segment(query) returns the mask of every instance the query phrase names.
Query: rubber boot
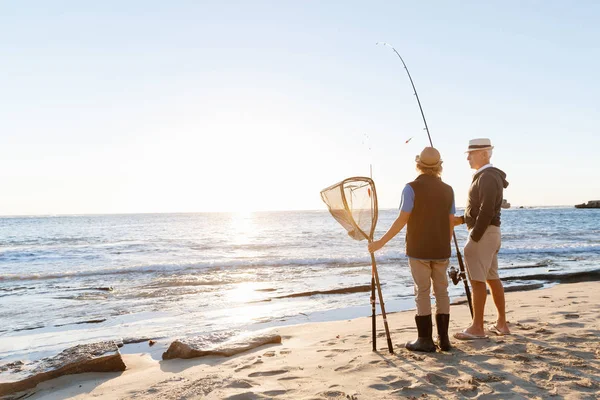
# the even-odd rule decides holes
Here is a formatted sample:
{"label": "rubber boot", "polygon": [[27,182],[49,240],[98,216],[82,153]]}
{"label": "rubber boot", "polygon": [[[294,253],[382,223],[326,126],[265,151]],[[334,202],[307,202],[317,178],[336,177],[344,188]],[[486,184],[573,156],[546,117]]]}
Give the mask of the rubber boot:
{"label": "rubber boot", "polygon": [[449,351],[452,347],[449,339],[448,332],[449,323],[450,315],[448,314],[436,314],[436,324],[438,335],[438,345],[441,351]]}
{"label": "rubber boot", "polygon": [[413,351],[432,352],[436,352],[436,347],[433,341],[432,336],[432,318],[431,313],[430,315],[420,316],[415,316],[415,321],[417,326],[418,334],[418,339],[412,342],[406,343],[405,347],[409,350]]}

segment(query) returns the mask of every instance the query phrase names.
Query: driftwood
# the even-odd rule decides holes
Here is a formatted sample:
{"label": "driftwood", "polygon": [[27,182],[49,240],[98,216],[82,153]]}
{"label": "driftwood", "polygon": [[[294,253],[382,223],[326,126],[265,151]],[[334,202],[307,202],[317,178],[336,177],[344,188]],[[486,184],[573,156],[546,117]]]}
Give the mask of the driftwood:
{"label": "driftwood", "polygon": [[270,335],[257,336],[243,339],[231,342],[226,342],[215,348],[211,349],[202,349],[201,347],[205,343],[199,338],[193,338],[178,340],[172,343],[167,350],[162,356],[163,360],[179,358],[186,359],[207,356],[216,356],[229,357],[236,354],[250,350],[254,348],[268,344],[277,344],[281,343],[281,335],[270,334]]}
{"label": "driftwood", "polygon": [[80,345],[66,349],[54,357],[42,360],[24,379],[22,371],[24,364],[20,362],[15,362],[0,366],[3,376],[0,386],[0,396],[18,392],[33,388],[40,383],[52,379],[65,375],[89,372],[123,372],[126,368],[116,343],[112,341],[103,342]]}

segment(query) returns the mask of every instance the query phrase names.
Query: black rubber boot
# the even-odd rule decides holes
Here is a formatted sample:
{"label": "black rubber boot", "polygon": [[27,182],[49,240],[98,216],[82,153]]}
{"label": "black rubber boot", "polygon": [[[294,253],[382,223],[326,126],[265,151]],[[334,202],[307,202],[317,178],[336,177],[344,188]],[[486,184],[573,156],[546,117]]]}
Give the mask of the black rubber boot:
{"label": "black rubber boot", "polygon": [[413,351],[432,352],[436,352],[436,347],[433,341],[432,336],[432,318],[431,313],[430,315],[420,316],[415,316],[415,321],[417,326],[418,334],[418,339],[412,342],[406,343],[405,347],[409,350]]}
{"label": "black rubber boot", "polygon": [[441,351],[449,351],[452,347],[449,339],[448,332],[449,323],[450,315],[448,314],[436,314],[436,324],[438,335],[438,345]]}

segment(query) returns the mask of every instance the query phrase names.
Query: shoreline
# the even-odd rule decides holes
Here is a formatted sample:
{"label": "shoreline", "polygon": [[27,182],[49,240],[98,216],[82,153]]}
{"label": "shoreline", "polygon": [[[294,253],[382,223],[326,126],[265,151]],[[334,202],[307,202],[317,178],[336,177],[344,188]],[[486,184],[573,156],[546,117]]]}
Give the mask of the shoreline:
{"label": "shoreline", "polygon": [[[309,313],[300,313],[269,321],[257,322],[246,326],[242,329],[233,329],[238,333],[233,335],[286,327],[299,324],[329,322],[360,318],[371,314],[371,309],[367,299],[363,305],[357,305],[327,310],[316,311]],[[506,293],[543,290],[564,283],[592,282],[600,281],[600,268],[581,272],[571,272],[560,274],[538,274],[526,276],[511,276],[502,278]],[[181,337],[200,336],[210,336],[217,332],[226,333],[228,331],[212,331],[185,335],[164,334],[159,336],[145,335],[137,337],[114,337],[96,336],[94,340],[88,340],[72,342],[73,346],[78,344],[91,343],[103,340],[114,340],[122,343],[127,350],[133,344],[141,343],[146,344],[151,340],[157,342],[156,348],[166,349],[171,342]],[[49,333],[58,334],[57,328],[79,325],[83,330],[86,325],[93,329],[107,319],[92,319],[65,324],[27,327],[13,331],[16,332],[32,333],[42,338]],[[365,296],[370,292],[370,284],[360,286],[353,286],[323,291],[313,291],[272,297],[272,300],[291,301],[295,298],[308,297],[315,295],[332,295],[364,292]],[[385,284],[383,282],[384,298],[388,314],[407,312],[415,309],[414,295],[390,295],[385,293]],[[31,358],[23,355],[5,355],[1,364],[18,361],[35,361],[42,357],[50,357],[71,346],[64,342],[62,348],[56,348],[52,351],[40,351],[38,357]],[[451,295],[451,305],[459,305],[466,304],[466,299],[461,282],[457,286],[462,294],[456,295]],[[4,338],[19,340],[22,335],[4,336]],[[538,268],[537,264],[525,267]],[[540,277],[546,278],[543,280],[534,279]],[[250,301],[246,304],[256,303],[256,301]],[[270,298],[259,302],[271,301]],[[156,355],[154,359],[161,360]],[[450,288],[455,287],[450,283]]]}
{"label": "shoreline", "polygon": [[[600,388],[600,324],[596,318],[600,305],[599,283],[593,282],[560,284],[530,292],[507,292],[507,313],[513,335],[470,342],[451,341],[455,347],[450,353],[413,353],[403,349],[403,343],[414,338],[416,332],[412,310],[389,313],[388,318],[396,355],[387,354],[382,319],[378,316],[378,353],[371,352],[369,318],[302,324],[266,329],[283,337],[282,344],[264,346],[229,358],[209,357],[186,360],[157,361],[150,353],[160,351],[160,346],[149,348],[145,342],[122,348],[127,369],[124,373],[91,373],[65,376],[39,385],[28,399],[86,398],[90,396],[105,398],[206,398],[254,399],[267,398],[393,398],[426,395],[447,398],[508,398],[503,395],[519,398],[543,398],[552,395],[592,399]],[[450,333],[466,327],[470,319],[466,305],[452,305]],[[493,304],[488,296],[486,320],[493,320]]]}

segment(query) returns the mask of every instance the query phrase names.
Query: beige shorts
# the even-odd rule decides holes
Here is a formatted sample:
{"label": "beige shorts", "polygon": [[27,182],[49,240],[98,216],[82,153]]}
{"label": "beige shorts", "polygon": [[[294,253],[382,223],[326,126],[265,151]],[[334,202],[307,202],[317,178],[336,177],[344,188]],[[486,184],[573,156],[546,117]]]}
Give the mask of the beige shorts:
{"label": "beige shorts", "polygon": [[464,254],[466,267],[470,280],[482,282],[499,279],[498,270],[498,253],[501,246],[501,238],[500,227],[490,225],[486,230],[479,242],[473,241],[470,237],[464,249]]}

